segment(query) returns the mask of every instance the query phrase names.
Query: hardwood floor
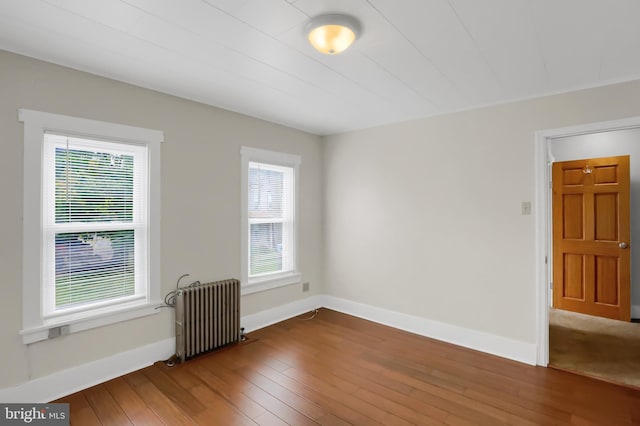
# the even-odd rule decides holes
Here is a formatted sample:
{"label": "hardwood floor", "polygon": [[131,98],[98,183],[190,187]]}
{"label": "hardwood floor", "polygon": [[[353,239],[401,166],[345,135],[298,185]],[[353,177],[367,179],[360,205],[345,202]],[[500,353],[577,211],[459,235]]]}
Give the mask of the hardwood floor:
{"label": "hardwood floor", "polygon": [[640,424],[640,391],[630,389],[561,371],[526,365],[436,341],[322,308],[314,319],[304,321],[307,315],[291,319],[250,334],[248,341],[172,367],[160,363],[55,401],[70,403],[71,423],[75,425],[150,425],[155,424],[256,425],[346,425],[351,424],[374,425],[440,424],[457,425],[566,425],[625,425]]}

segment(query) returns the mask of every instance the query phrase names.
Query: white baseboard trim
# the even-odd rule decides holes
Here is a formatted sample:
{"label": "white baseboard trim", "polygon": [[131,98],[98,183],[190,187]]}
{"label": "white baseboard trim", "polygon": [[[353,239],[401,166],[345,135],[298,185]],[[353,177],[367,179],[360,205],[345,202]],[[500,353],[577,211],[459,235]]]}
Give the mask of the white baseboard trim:
{"label": "white baseboard trim", "polygon": [[[167,359],[175,353],[175,339],[174,337],[64,370],[11,387],[0,389],[0,403],[42,403],[51,401],[148,366],[159,360]],[[314,296],[295,302],[242,317],[240,321],[246,332],[250,332],[298,315],[321,306],[319,296]]]}
{"label": "white baseboard trim", "polygon": [[307,298],[292,302],[287,304],[262,311],[253,314],[242,316],[241,321],[241,327],[244,327],[245,334],[254,331],[296,316],[320,307],[324,306],[323,303],[325,296],[315,295]]}
{"label": "white baseboard trim", "polygon": [[465,328],[424,318],[401,313],[330,296],[324,296],[323,306],[344,313],[420,335],[509,359],[536,366],[537,349],[536,344],[519,341],[488,333]]}
{"label": "white baseboard trim", "polygon": [[[317,308],[323,307],[424,336],[532,365],[536,365],[536,345],[444,323],[326,295],[317,295],[241,317],[241,325],[247,333],[296,316]],[[166,359],[175,353],[175,337],[164,340],[71,368],[12,387],[0,389],[0,403],[24,403],[47,402],[81,390],[148,366],[159,360]]]}
{"label": "white baseboard trim", "polygon": [[634,319],[640,319],[640,305],[632,305],[631,310],[631,318]]}
{"label": "white baseboard trim", "polygon": [[147,345],[64,370],[12,387],[0,389],[0,401],[4,403],[45,403],[87,388],[148,366],[159,360],[168,358],[175,353],[175,338],[170,338]]}

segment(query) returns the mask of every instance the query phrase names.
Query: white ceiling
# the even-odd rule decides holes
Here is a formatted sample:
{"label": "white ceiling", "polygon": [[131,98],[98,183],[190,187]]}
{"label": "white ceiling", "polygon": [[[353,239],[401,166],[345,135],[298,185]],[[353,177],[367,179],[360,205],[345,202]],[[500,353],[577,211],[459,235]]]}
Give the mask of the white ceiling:
{"label": "white ceiling", "polygon": [[[1,0],[0,5],[0,48],[319,134],[331,134],[507,101],[640,78],[640,1],[636,0]],[[303,28],[310,17],[326,12],[347,12],[362,21],[363,35],[346,53],[327,57],[311,49],[303,35]]]}

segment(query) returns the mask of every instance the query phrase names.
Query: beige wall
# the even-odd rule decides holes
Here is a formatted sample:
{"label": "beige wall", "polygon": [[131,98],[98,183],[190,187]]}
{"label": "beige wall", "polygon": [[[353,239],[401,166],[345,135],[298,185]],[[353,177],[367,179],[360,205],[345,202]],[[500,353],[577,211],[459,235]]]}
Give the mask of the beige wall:
{"label": "beige wall", "polygon": [[191,279],[210,280],[239,275],[240,145],[247,145],[302,155],[300,202],[300,264],[304,280],[311,283],[311,293],[302,293],[298,285],[243,297],[243,311],[246,315],[321,293],[527,342],[535,343],[534,216],[521,216],[521,202],[534,200],[534,131],[640,115],[640,81],[398,124],[323,138],[222,110],[0,51],[0,127],[1,131],[0,180],[0,266],[3,296],[0,300],[0,340],[3,351],[0,388],[171,337],[174,331],[170,312],[25,346],[17,333],[21,326],[22,232],[22,124],[16,120],[19,107],[164,130],[166,142],[162,146],[162,293],[170,291],[179,275],[190,272]]}
{"label": "beige wall", "polygon": [[299,213],[300,267],[304,281],[311,282],[311,291],[303,294],[299,284],[243,297],[242,314],[250,314],[322,292],[323,280],[322,194],[323,152],[320,137],[226,111],[16,55],[0,51],[0,127],[1,131],[0,178],[0,270],[2,274],[0,305],[0,338],[3,360],[0,370],[0,389],[74,366],[168,338],[173,335],[172,312],[166,309],[160,314],[24,346],[19,335],[22,315],[22,227],[23,125],[16,120],[18,107],[150,128],[165,131],[165,141],[162,147],[162,265],[161,269],[163,294],[175,286],[175,281],[182,273],[191,273],[190,279],[205,281],[240,276],[240,146],[245,145],[302,155]]}
{"label": "beige wall", "polygon": [[640,115],[640,82],[632,82],[386,126],[328,137],[325,142],[325,276],[327,292],[338,297],[530,343],[536,342],[534,265],[535,233],[534,215],[521,216],[521,202],[534,200],[534,132],[540,130]]}

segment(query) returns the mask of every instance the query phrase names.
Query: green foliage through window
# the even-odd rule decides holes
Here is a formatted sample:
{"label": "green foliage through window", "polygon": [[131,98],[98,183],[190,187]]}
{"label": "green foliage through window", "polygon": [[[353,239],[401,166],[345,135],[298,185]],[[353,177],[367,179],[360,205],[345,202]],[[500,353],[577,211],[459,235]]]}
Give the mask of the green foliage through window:
{"label": "green foliage through window", "polygon": [[56,148],[55,159],[55,194],[56,206],[55,217],[56,223],[89,222],[106,222],[110,221],[127,222],[132,221],[133,213],[133,178],[134,166],[133,155],[118,155],[107,152],[95,152],[83,150]]}

